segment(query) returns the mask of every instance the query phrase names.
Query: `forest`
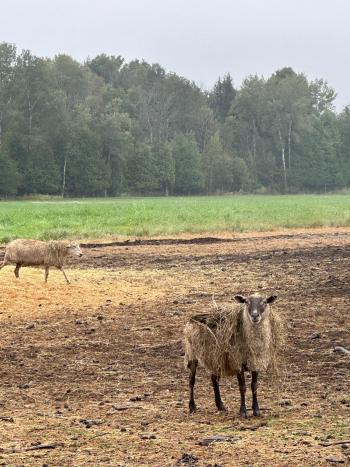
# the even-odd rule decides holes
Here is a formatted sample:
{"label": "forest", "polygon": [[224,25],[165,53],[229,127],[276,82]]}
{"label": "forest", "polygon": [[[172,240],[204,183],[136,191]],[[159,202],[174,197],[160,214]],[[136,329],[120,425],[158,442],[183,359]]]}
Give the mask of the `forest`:
{"label": "forest", "polygon": [[41,194],[64,196],[175,195],[238,193],[286,193],[335,191],[350,188],[350,106],[337,113],[334,104],[337,92],[323,79],[312,80],[288,67],[276,71],[269,77],[249,75],[237,89],[230,74],[220,77],[210,91],[202,89],[194,82],[164,69],[161,65],[139,60],[126,61],[122,56],[109,56],[102,54],[81,63],[64,54],[49,58],[37,57],[27,50],[19,52],[14,44],[2,42],[0,48],[0,198]]}

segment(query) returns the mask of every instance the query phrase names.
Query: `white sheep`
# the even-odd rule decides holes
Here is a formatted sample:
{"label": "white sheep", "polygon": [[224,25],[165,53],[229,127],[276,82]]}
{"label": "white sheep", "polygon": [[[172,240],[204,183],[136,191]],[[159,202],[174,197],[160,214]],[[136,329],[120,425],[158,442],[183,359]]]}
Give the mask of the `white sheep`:
{"label": "white sheep", "polygon": [[45,282],[47,282],[50,267],[55,267],[62,271],[67,283],[69,282],[63,267],[65,260],[70,256],[77,257],[81,257],[82,253],[78,243],[74,242],[52,241],[45,242],[36,240],[20,239],[12,241],[6,246],[5,255],[3,262],[0,266],[0,269],[9,264],[15,264],[16,266],[14,271],[16,278],[19,278],[19,271],[22,266],[45,266]]}

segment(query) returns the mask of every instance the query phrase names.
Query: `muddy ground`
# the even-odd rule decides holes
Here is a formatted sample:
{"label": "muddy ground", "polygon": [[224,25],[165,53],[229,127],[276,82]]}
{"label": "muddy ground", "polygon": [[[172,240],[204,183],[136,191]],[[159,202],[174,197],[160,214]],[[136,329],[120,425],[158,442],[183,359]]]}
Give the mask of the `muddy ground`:
{"label": "muddy ground", "polygon": [[[52,271],[47,286],[43,281],[44,271],[28,268],[22,270],[20,281],[14,278],[11,266],[0,271],[0,465],[51,466],[111,465],[116,466],[295,466],[332,465],[331,460],[350,464],[350,356],[333,350],[338,345],[350,349],[349,303],[350,289],[350,229],[331,229],[288,233],[224,236],[225,241],[186,238],[184,242],[160,240],[142,243],[120,242],[110,246],[85,245],[83,261],[66,267],[73,284],[67,286],[60,271]],[[239,394],[236,381],[222,380],[222,395],[229,412],[224,415],[216,412],[208,377],[204,370],[199,371],[196,390],[198,412],[190,417],[187,410],[187,373],[183,367],[182,330],[186,318],[197,312],[212,309],[213,293],[217,303],[230,302],[235,293],[247,294],[254,291],[278,294],[279,300],[275,306],[288,323],[282,382],[276,386],[263,377],[259,389],[262,417],[243,420],[238,418]],[[200,440],[216,435],[234,437],[229,441],[200,446]],[[323,445],[347,440],[344,444]]]}

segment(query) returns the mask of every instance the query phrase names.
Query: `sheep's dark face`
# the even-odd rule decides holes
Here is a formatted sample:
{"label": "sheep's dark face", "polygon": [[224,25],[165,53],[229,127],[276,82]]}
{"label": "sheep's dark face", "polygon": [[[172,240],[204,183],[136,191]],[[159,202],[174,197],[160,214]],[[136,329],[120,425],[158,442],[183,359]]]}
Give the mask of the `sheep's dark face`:
{"label": "sheep's dark face", "polygon": [[244,297],[240,295],[235,295],[235,300],[240,303],[244,303],[246,306],[246,311],[250,319],[253,324],[258,324],[261,320],[265,311],[269,304],[273,303],[277,298],[275,295],[267,297],[260,296],[260,295],[255,294],[248,297]]}

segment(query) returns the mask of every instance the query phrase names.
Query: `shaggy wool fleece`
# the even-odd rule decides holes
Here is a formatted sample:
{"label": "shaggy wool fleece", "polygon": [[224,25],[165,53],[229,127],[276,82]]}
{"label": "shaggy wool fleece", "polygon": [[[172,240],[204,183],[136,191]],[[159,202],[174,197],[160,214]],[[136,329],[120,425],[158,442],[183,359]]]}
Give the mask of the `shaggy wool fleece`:
{"label": "shaggy wool fleece", "polygon": [[269,305],[264,312],[262,319],[258,325],[252,325],[244,306],[239,307],[232,305],[228,305],[212,313],[195,315],[186,323],[184,331],[185,365],[192,360],[197,360],[212,373],[220,377],[236,375],[243,368],[250,371],[265,371],[278,375],[280,350],[284,339],[283,322]]}

